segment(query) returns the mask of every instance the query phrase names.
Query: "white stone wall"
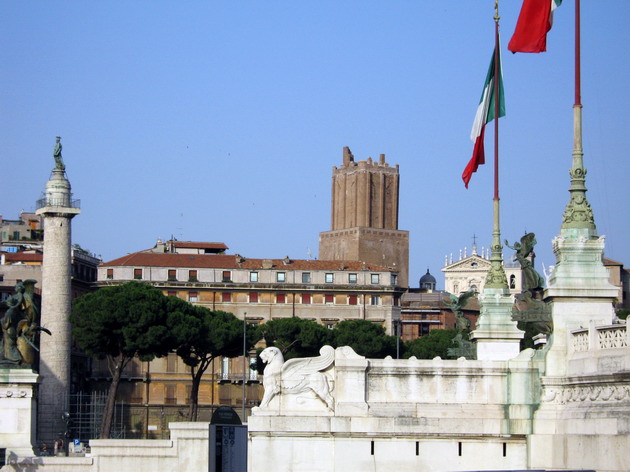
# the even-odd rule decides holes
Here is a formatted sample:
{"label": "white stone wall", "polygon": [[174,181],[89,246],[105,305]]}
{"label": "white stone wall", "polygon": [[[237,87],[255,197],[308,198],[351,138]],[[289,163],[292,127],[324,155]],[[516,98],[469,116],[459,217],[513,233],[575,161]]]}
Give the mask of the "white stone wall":
{"label": "white stone wall", "polygon": [[501,362],[457,360],[368,360],[355,355],[345,356],[338,348],[334,367],[324,373],[329,377],[335,402],[334,411],[328,411],[323,403],[312,394],[293,395],[286,393],[275,397],[267,408],[255,409],[249,420],[251,471],[266,470],[326,470],[334,471],[359,470],[436,471],[445,470],[522,469],[527,468],[527,433],[531,432],[533,412],[538,402],[540,359],[534,351],[525,351],[516,359]]}

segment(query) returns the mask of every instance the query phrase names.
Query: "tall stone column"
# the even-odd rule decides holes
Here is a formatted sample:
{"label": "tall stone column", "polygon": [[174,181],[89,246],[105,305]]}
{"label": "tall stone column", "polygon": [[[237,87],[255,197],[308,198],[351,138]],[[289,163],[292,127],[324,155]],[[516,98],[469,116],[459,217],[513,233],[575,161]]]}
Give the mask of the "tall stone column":
{"label": "tall stone column", "polygon": [[52,336],[42,335],[40,339],[40,363],[39,370],[41,381],[38,396],[38,415],[37,436],[40,441],[52,441],[66,428],[61,416],[68,410],[68,400],[70,383],[71,349],[71,339],[69,317],[71,306],[71,219],[80,212],[77,202],[72,200],[71,187],[65,173],[65,167],[62,160],[60,138],[58,138],[54,154],[56,165],[47,184],[44,197],[38,201],[37,214],[43,216],[44,234],[44,251],[42,271],[42,286],[41,325],[51,331]]}

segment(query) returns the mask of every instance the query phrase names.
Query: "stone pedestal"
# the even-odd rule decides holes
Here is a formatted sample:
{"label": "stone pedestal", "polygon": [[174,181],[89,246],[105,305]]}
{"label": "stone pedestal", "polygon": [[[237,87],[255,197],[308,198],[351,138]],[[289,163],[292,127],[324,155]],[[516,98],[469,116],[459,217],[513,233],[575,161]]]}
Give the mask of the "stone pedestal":
{"label": "stone pedestal", "polygon": [[471,339],[477,340],[477,360],[508,360],[517,357],[520,351],[520,341],[525,333],[517,328],[517,323],[512,320],[512,307],[514,303],[514,298],[506,288],[491,288],[485,287],[479,298],[481,307],[479,319],[476,328],[471,334]]}
{"label": "stone pedestal", "polygon": [[6,449],[6,457],[13,459],[34,456],[36,405],[34,391],[38,382],[38,374],[28,369],[0,369],[0,448]]}
{"label": "stone pedestal", "polygon": [[602,260],[604,245],[604,237],[596,237],[590,229],[562,229],[560,235],[553,240],[553,249],[556,256],[556,267],[549,280],[549,287],[544,291],[545,301],[550,304],[553,323],[553,332],[547,357],[546,376],[566,376],[567,358],[569,350],[569,339],[572,330],[589,327],[592,321],[597,325],[611,325],[614,315],[613,301],[618,296],[618,289],[610,283],[608,270],[604,267]]}

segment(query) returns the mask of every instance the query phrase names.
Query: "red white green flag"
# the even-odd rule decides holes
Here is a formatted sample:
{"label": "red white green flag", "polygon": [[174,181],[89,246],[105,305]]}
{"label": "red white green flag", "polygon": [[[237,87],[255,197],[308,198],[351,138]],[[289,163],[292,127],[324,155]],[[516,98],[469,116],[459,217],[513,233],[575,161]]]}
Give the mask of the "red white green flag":
{"label": "red white green flag", "polygon": [[477,171],[478,166],[485,163],[484,142],[485,126],[495,118],[495,81],[496,75],[498,75],[499,91],[499,117],[505,116],[505,105],[500,56],[499,51],[499,73],[495,75],[495,54],[499,48],[493,53],[479,104],[477,110],[471,132],[471,139],[474,143],[473,155],[463,173],[462,178],[467,189],[470,180],[473,173]]}
{"label": "red white green flag", "polygon": [[507,47],[511,52],[538,53],[546,51],[546,37],[552,26],[554,10],[561,4],[562,0],[524,0],[514,33]]}

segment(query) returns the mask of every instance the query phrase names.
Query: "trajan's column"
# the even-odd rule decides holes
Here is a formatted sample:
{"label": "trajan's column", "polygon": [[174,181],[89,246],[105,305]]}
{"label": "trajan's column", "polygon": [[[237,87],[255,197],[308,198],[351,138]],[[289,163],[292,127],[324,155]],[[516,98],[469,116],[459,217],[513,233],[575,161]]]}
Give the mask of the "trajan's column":
{"label": "trajan's column", "polygon": [[52,336],[42,335],[40,339],[40,365],[39,370],[41,381],[39,386],[37,436],[39,441],[52,441],[66,428],[61,416],[68,410],[68,401],[70,378],[71,332],[68,318],[71,308],[71,219],[80,212],[78,202],[72,200],[71,186],[66,176],[64,163],[62,159],[60,137],[57,137],[54,152],[55,165],[43,196],[37,203],[37,214],[43,216],[44,238],[44,250],[42,272],[42,284],[41,325],[52,332]]}

